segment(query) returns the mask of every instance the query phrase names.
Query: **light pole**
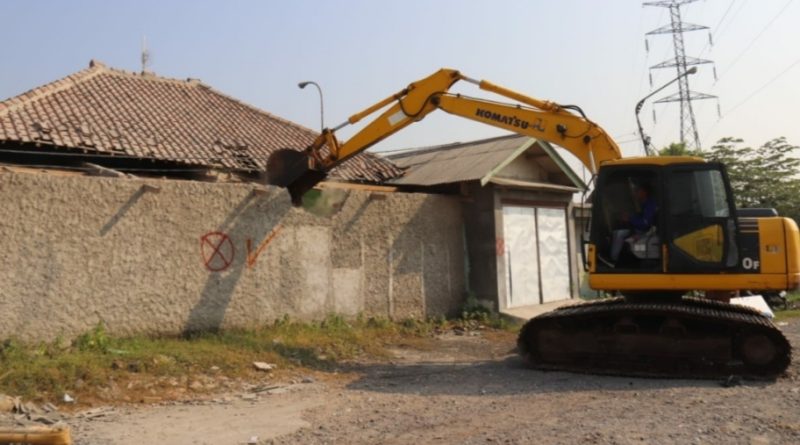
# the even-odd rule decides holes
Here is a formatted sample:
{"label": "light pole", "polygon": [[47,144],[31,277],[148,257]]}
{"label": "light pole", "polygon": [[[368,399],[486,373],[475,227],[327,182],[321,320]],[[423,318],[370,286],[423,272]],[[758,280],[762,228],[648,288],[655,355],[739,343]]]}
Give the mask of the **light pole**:
{"label": "light pole", "polygon": [[642,125],[640,121],[639,114],[646,100],[682,78],[697,72],[697,67],[692,67],[692,68],[682,73],[675,78],[649,94],[643,98],[636,104],[635,111],[636,119],[640,135],[644,146],[645,154],[650,157],[651,154],[650,145],[650,137],[644,134]]}
{"label": "light pole", "polygon": [[321,88],[316,82],[312,81],[304,81],[299,83],[298,82],[298,87],[303,90],[307,85],[312,85],[316,87],[319,93],[320,101],[320,128],[322,132],[324,129],[324,115],[323,94]]}

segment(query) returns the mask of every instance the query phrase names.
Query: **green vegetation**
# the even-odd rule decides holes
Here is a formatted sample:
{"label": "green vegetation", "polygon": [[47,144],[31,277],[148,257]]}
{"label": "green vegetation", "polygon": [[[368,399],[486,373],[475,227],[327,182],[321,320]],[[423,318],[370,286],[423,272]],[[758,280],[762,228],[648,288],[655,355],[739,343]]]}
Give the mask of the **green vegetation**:
{"label": "green vegetation", "polygon": [[517,324],[510,321],[499,314],[493,312],[485,306],[480,303],[474,295],[469,295],[461,313],[461,318],[454,321],[457,326],[468,329],[483,326],[495,329],[510,331],[515,331],[520,328]]}
{"label": "green vegetation", "polygon": [[775,321],[784,321],[795,318],[800,317],[800,291],[794,291],[790,292],[786,295],[787,307],[786,309],[779,309],[775,310]]}
{"label": "green vegetation", "polygon": [[760,207],[775,208],[780,214],[800,222],[800,177],[796,174],[800,168],[800,160],[797,156],[800,147],[789,144],[783,137],[770,140],[758,148],[747,147],[741,139],[727,137],[720,140],[707,151],[689,151],[682,143],[673,143],[659,151],[659,155],[687,155],[703,157],[708,160],[721,162],[726,164],[732,187],[736,196],[737,206],[741,208],[751,207]]}
{"label": "green vegetation", "polygon": [[785,310],[781,310],[775,311],[775,316],[774,321],[777,322],[790,320],[795,318],[800,317],[800,309],[789,309]]}
{"label": "green vegetation", "polygon": [[320,322],[299,322],[284,318],[270,325],[250,330],[231,330],[215,333],[204,333],[181,337],[148,337],[142,336],[123,338],[108,335],[102,324],[71,342],[59,339],[50,343],[28,344],[10,339],[0,345],[0,393],[22,396],[26,398],[54,400],[60,399],[64,392],[90,399],[110,385],[121,387],[130,379],[161,379],[207,375],[213,370],[230,378],[264,377],[253,370],[252,362],[260,361],[278,364],[278,370],[305,369],[328,371],[336,369],[343,360],[389,357],[386,346],[421,345],[435,333],[454,328],[471,328],[466,325],[478,319],[482,325],[508,327],[508,323],[490,314],[477,315],[465,312],[465,318],[448,321],[444,319],[421,321],[412,319],[396,322],[378,318],[359,317],[352,321],[333,315]]}
{"label": "green vegetation", "polygon": [[659,156],[698,156],[701,154],[698,152],[689,150],[684,143],[671,143],[670,145],[659,150]]}

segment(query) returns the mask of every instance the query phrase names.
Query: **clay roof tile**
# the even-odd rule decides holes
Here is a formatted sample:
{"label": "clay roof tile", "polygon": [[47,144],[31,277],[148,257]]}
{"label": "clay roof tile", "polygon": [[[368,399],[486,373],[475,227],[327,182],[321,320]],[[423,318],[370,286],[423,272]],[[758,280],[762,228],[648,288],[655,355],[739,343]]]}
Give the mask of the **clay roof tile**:
{"label": "clay roof tile", "polygon": [[[93,59],[87,68],[45,85],[0,102],[0,140],[30,142],[34,140],[54,144],[58,147],[87,149],[104,154],[121,154],[214,167],[221,165],[240,170],[265,169],[267,156],[278,148],[304,149],[317,137],[316,132],[214,90],[197,79],[178,80],[157,76],[151,73],[139,74],[111,68]],[[340,180],[379,182],[400,176],[403,171],[388,160],[363,152],[335,169],[331,176]]]}

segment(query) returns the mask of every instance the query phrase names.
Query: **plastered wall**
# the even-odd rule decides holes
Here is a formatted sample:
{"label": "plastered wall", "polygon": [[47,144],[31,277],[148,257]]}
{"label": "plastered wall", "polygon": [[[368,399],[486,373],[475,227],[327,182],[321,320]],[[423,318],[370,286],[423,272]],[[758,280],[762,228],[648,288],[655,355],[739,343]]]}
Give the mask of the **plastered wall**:
{"label": "plastered wall", "polygon": [[335,190],[334,210],[322,217],[290,206],[286,192],[272,188],[256,194],[252,185],[163,180],[145,180],[1,172],[0,183],[0,336],[36,340],[79,335],[102,321],[110,332],[123,335],[141,333],[176,334],[192,331],[254,326],[287,315],[301,319],[321,318],[330,313],[375,315],[398,318],[453,314],[462,305],[465,286],[462,218],[460,204],[453,198],[433,195]]}

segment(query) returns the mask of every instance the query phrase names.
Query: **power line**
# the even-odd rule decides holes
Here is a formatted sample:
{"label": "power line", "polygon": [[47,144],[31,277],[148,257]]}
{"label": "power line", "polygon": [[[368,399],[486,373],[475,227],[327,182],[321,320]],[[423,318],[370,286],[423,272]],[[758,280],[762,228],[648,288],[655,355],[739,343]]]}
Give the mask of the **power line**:
{"label": "power line", "polygon": [[614,139],[621,139],[624,137],[635,136],[639,135],[637,131],[630,131],[628,132],[613,136]]}
{"label": "power line", "polygon": [[623,144],[637,142],[641,143],[642,139],[637,137],[638,138],[626,139],[628,140],[614,141],[618,144]]}
{"label": "power line", "polygon": [[789,5],[794,1],[792,0],[788,0],[778,12],[775,16],[773,16],[770,20],[749,43],[745,47],[735,58],[731,64],[724,70],[717,80],[717,82],[722,78],[730,71],[743,56],[746,52],[747,53],[754,44],[774,23],[785,11]]}
{"label": "power line", "polygon": [[[720,19],[717,23],[712,29],[718,29],[731,10],[733,6],[737,0],[731,0],[731,1]],[[707,49],[709,49],[712,45],[711,39],[708,41],[700,51],[698,57],[701,57]]]}
{"label": "power line", "polygon": [[739,6],[731,17],[731,18],[721,29],[720,28],[715,36],[718,38],[722,36],[726,30],[730,28],[731,23],[733,23],[736,17],[741,11],[743,7],[746,3],[746,1],[742,1],[739,5]]}
{"label": "power line", "polygon": [[730,4],[728,6],[722,16],[718,22],[714,27],[714,29],[719,29],[720,26],[731,10],[733,5],[735,4],[737,0],[731,0]]}
{"label": "power line", "polygon": [[726,117],[738,108],[747,102],[755,96],[775,82],[784,75],[800,63],[800,58],[799,58],[786,68],[760,87],[754,91],[743,100],[734,106],[721,116],[718,122]]}

